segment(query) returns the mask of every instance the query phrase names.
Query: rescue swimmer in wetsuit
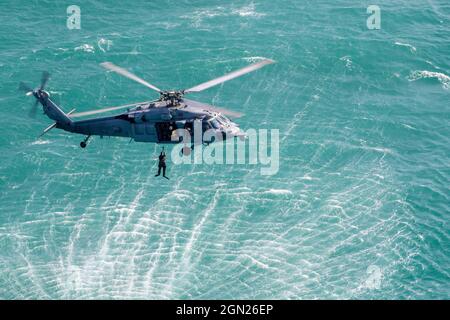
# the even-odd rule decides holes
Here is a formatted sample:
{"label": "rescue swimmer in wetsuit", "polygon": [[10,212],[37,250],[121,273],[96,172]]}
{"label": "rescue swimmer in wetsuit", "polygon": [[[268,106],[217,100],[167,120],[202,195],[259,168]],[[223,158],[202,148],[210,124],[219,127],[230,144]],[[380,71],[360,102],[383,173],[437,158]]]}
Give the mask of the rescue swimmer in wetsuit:
{"label": "rescue swimmer in wetsuit", "polygon": [[154,176],[156,177],[160,175],[161,173],[161,168],[163,171],[163,177],[169,180],[169,179],[166,175],[166,155],[164,149],[164,147],[160,154],[158,158],[159,158],[158,167],[158,173]]}

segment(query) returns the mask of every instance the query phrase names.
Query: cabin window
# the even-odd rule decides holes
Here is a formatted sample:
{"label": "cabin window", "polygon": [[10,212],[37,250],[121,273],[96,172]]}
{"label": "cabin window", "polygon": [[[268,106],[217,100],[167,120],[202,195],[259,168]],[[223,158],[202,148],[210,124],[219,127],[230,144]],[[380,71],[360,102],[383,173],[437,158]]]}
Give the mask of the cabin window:
{"label": "cabin window", "polygon": [[216,129],[219,129],[220,128],[220,124],[216,119],[212,119],[210,122],[211,126]]}

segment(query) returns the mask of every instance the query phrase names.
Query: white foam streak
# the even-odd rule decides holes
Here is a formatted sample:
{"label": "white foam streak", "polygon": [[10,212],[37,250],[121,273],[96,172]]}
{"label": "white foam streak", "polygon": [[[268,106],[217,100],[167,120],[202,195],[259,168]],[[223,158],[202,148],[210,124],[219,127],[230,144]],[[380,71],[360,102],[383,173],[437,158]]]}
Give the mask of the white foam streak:
{"label": "white foam streak", "polygon": [[416,71],[412,72],[408,78],[409,81],[416,81],[422,79],[432,78],[436,79],[441,83],[443,88],[447,91],[450,87],[450,77],[447,75],[443,73],[423,70],[424,71]]}

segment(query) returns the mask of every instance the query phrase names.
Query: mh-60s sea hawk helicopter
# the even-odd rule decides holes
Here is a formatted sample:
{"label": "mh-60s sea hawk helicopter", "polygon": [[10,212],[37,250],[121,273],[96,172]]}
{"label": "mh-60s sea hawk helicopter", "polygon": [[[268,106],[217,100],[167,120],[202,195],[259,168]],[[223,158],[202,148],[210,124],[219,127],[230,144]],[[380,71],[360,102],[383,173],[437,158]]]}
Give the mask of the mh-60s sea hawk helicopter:
{"label": "mh-60s sea hawk helicopter", "polygon": [[[20,83],[20,88],[37,99],[31,112],[36,113],[38,103],[42,104],[44,113],[55,122],[44,130],[41,136],[54,128],[84,135],[87,137],[79,144],[82,148],[86,147],[89,139],[92,135],[107,136],[129,137],[138,142],[166,143],[170,144],[182,142],[182,137],[174,140],[174,135],[177,129],[186,129],[193,137],[194,133],[193,125],[196,121],[201,123],[202,133],[208,130],[214,130],[217,136],[225,138],[242,137],[243,133],[239,128],[237,124],[229,120],[227,116],[236,118],[242,116],[241,113],[219,108],[203,103],[184,98],[185,94],[199,92],[256,70],[274,62],[273,60],[265,59],[233,72],[185,90],[163,91],[128,71],[109,62],[100,63],[102,67],[126,77],[158,92],[160,96],[158,100],[124,105],[83,112],[74,113],[75,108],[66,114],[56,103],[51,100],[48,92],[44,90],[49,78],[49,73],[43,72],[41,84],[37,89],[32,89],[24,83]],[[72,119],[79,117],[94,115],[127,108],[127,111],[117,115],[76,121]],[[208,143],[212,141],[201,141],[201,143]]]}

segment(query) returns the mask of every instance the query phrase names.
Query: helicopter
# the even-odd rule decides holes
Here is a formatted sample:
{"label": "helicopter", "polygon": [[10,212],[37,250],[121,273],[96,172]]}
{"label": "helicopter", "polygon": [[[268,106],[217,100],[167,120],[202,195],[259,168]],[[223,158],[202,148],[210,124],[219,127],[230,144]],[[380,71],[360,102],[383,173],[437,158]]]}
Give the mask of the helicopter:
{"label": "helicopter", "polygon": [[[162,144],[171,144],[183,142],[183,137],[176,137],[177,129],[185,129],[192,137],[194,133],[194,124],[201,124],[202,133],[208,130],[212,130],[216,136],[225,139],[237,137],[243,138],[245,135],[238,125],[229,119],[242,117],[242,113],[221,108],[185,98],[184,95],[202,91],[261,68],[276,61],[269,59],[265,59],[240,69],[188,89],[164,91],[142,79],[129,71],[110,62],[104,62],[99,64],[104,68],[134,81],[160,94],[159,99],[155,100],[110,107],[76,113],[74,109],[67,113],[51,99],[49,92],[44,90],[50,77],[48,72],[43,71],[40,86],[34,89],[21,81],[19,88],[29,96],[33,95],[36,99],[30,113],[35,115],[38,104],[42,105],[44,114],[54,122],[41,133],[40,137],[55,128],[74,133],[85,135],[85,139],[80,142],[80,148],[85,148],[91,136],[104,136],[127,137],[137,142],[148,142]],[[124,108],[126,111],[116,115],[79,120],[75,118],[91,116],[107,112],[123,110]],[[207,144],[215,141],[211,137],[210,141],[200,141]],[[195,148],[193,143],[191,149]]]}

